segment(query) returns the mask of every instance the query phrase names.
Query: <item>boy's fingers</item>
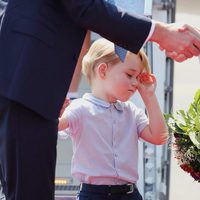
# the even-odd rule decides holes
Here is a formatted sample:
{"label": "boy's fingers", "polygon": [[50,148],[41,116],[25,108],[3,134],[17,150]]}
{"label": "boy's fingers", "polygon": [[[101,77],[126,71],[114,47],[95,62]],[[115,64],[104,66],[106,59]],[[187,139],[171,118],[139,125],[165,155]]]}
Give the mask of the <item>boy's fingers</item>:
{"label": "boy's fingers", "polygon": [[156,82],[154,81],[156,80],[154,75],[146,72],[142,73],[141,73],[138,78],[140,82],[147,83],[148,84]]}

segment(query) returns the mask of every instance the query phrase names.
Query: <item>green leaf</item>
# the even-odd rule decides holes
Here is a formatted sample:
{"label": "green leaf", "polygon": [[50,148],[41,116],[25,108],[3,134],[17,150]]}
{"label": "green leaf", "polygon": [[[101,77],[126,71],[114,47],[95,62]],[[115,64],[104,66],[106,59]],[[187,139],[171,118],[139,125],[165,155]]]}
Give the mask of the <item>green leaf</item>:
{"label": "green leaf", "polygon": [[173,115],[166,113],[164,113],[164,117],[167,122],[171,117],[173,119],[174,118]]}
{"label": "green leaf", "polygon": [[176,131],[174,118],[171,114],[165,113],[164,116],[166,122],[168,126],[173,132]]}
{"label": "green leaf", "polygon": [[[184,130],[188,128],[187,127],[191,125],[192,124],[194,124],[194,117],[190,117],[188,114],[188,112],[187,114],[184,110],[181,110],[177,111],[177,114],[180,115],[181,119],[183,120],[182,123],[182,125],[183,123],[185,127]],[[180,121],[181,123],[181,120]]]}
{"label": "green leaf", "polygon": [[189,136],[194,145],[199,149],[200,149],[200,132],[189,132]]}
{"label": "green leaf", "polygon": [[175,133],[182,134],[186,134],[185,131],[184,131],[178,126],[177,125],[175,122],[173,133],[174,132]]}
{"label": "green leaf", "polygon": [[[187,132],[188,128],[187,123],[184,117],[181,116],[185,116],[183,112],[179,111],[177,111],[177,115],[179,115],[179,118],[175,118],[174,120],[176,124],[179,128],[185,132]],[[189,122],[188,124],[190,124]]]}
{"label": "green leaf", "polygon": [[196,106],[192,103],[191,103],[187,114],[190,119],[192,119],[196,117],[197,113],[196,109],[195,108]]}
{"label": "green leaf", "polygon": [[198,114],[197,117],[196,115],[194,122],[195,120],[195,126],[198,131],[200,131],[200,118]]}
{"label": "green leaf", "polygon": [[198,89],[195,94],[194,99],[194,103],[197,104],[198,104],[198,103],[200,100],[200,89]]}
{"label": "green leaf", "polygon": [[197,109],[195,110],[197,110],[197,114],[200,114],[200,100],[197,105]]}
{"label": "green leaf", "polygon": [[189,126],[185,126],[187,125],[182,123],[184,121],[180,121],[172,115],[170,114],[166,114],[165,112],[164,117],[169,128],[172,132],[181,134],[185,134],[187,131]]}
{"label": "green leaf", "polygon": [[181,110],[177,111],[177,114],[181,116],[183,120],[187,123],[191,122],[190,121],[187,116],[184,110]]}

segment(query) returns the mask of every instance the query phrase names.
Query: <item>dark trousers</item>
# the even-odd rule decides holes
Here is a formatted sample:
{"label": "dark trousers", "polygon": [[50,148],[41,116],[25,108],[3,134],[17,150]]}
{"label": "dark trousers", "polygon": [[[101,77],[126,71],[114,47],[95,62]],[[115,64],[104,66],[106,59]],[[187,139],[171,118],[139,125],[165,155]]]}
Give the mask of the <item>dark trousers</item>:
{"label": "dark trousers", "polygon": [[122,193],[115,191],[117,192],[109,193],[106,189],[105,191],[99,190],[99,193],[95,188],[95,191],[89,190],[91,191],[84,190],[79,192],[79,194],[77,196],[77,200],[143,200],[143,199],[137,188],[134,188],[134,191],[131,193]]}
{"label": "dark trousers", "polygon": [[54,182],[56,158],[57,129],[58,121],[49,121],[39,115],[17,103],[11,101],[0,96],[0,168],[2,176],[1,179],[5,195],[6,195],[6,200],[54,200]]}

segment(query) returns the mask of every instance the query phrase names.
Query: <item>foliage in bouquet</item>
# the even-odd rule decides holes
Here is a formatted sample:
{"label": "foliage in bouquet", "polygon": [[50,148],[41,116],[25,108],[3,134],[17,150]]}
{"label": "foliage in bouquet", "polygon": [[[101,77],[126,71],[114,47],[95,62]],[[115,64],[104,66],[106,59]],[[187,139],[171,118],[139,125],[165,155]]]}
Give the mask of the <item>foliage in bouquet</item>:
{"label": "foliage in bouquet", "polygon": [[191,175],[196,181],[200,182],[200,88],[195,94],[193,102],[190,105],[188,111],[180,110],[176,112],[176,115],[165,114],[165,118],[170,129],[174,137],[173,143],[172,146],[175,151],[175,157],[178,161],[178,163],[182,169]]}

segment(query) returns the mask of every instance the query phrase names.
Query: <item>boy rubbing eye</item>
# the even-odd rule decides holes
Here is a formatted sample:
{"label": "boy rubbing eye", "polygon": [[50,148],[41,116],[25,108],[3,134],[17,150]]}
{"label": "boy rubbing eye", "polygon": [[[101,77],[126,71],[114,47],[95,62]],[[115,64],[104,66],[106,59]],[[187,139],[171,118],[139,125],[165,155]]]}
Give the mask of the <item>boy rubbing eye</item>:
{"label": "boy rubbing eye", "polygon": [[[82,67],[82,72],[86,77],[91,88],[91,93],[84,94],[82,98],[74,100],[65,110],[59,121],[59,130],[64,130],[71,137],[73,144],[72,175],[80,181],[81,185],[79,195],[79,200],[83,200],[86,197],[93,199],[98,198],[102,200],[106,200],[109,195],[115,200],[119,200],[125,198],[128,200],[141,200],[142,198],[136,186],[138,178],[138,172],[137,168],[138,160],[138,139],[141,138],[146,141],[156,145],[163,144],[167,141],[168,135],[168,131],[155,94],[156,84],[156,79],[154,75],[150,73],[147,57],[142,50],[137,55],[129,52],[128,53],[124,62],[121,62],[114,51],[114,44],[105,39],[99,39],[92,44],[88,52],[83,59]],[[138,90],[146,107],[148,118],[145,113],[128,99]]]}

